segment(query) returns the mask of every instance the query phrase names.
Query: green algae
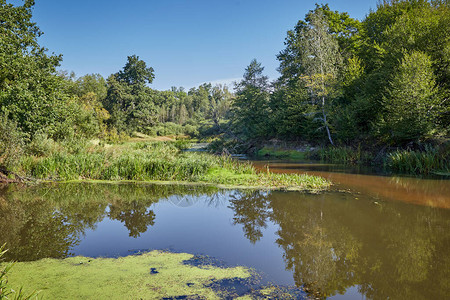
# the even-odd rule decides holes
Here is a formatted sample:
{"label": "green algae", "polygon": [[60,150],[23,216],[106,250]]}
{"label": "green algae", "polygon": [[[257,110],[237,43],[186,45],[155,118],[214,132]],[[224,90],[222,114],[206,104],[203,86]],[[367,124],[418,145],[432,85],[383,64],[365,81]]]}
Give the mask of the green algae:
{"label": "green algae", "polygon": [[223,268],[209,266],[195,267],[182,262],[191,259],[194,255],[183,253],[172,253],[157,251],[153,251],[140,255],[135,255],[118,258],[104,258],[72,257],[64,259],[44,259],[32,262],[22,262],[16,263],[8,276],[9,281],[14,289],[24,285],[26,292],[40,290],[40,297],[48,299],[160,299],[164,297],[189,296],[210,299],[219,299],[220,295],[212,289],[205,287],[214,280],[218,280],[234,278],[248,278],[253,274],[250,270],[243,267]]}

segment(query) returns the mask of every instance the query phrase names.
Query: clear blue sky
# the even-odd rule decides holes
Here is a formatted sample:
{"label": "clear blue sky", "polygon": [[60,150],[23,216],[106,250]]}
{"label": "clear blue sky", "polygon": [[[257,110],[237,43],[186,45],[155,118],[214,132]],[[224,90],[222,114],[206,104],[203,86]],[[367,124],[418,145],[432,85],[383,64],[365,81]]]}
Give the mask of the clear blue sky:
{"label": "clear blue sky", "polygon": [[[155,70],[156,77],[151,87],[163,90],[173,86],[189,88],[204,82],[217,82],[240,78],[251,59],[255,58],[265,66],[265,73],[272,79],[278,78],[276,54],[284,48],[283,42],[287,31],[293,27],[299,19],[303,19],[308,10],[313,9],[317,1],[301,0],[160,0],[131,0],[127,1],[105,0],[36,0],[34,11],[34,20],[44,33],[40,40],[41,45],[58,54],[63,54],[62,69],[75,72],[79,76],[89,73],[99,73],[106,77],[120,70],[125,65],[127,55],[136,54]],[[329,1],[330,9],[347,12],[354,18],[363,19],[370,9],[376,9],[376,0]],[[11,3],[20,3],[20,0],[12,0]]]}

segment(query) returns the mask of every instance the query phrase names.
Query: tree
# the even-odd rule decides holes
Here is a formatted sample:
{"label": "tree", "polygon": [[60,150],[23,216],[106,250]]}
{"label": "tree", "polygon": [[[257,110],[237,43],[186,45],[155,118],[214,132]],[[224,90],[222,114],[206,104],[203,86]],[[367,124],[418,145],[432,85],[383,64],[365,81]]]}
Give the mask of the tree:
{"label": "tree", "polygon": [[250,64],[246,69],[242,80],[238,83],[237,83],[235,88],[237,96],[232,106],[233,113],[234,129],[235,132],[243,137],[251,139],[264,137],[268,135],[268,129],[266,125],[269,115],[269,86],[268,77],[263,75],[264,66],[263,68],[260,63],[253,59]]}
{"label": "tree", "polygon": [[61,61],[61,55],[46,55],[47,49],[39,45],[38,38],[43,34],[32,20],[32,8],[35,2],[31,0],[25,0],[23,6],[16,6],[9,4],[4,0],[0,0],[0,34],[1,38],[0,49],[0,109],[6,113],[8,117],[16,122],[19,128],[32,137],[36,132],[45,130],[51,137],[62,138],[71,130],[70,125],[71,116],[66,110],[66,103],[69,97],[64,88],[64,78],[57,75],[55,69]]}
{"label": "tree", "polygon": [[151,84],[155,77],[154,73],[154,69],[151,67],[147,67],[145,62],[139,59],[139,56],[133,55],[127,57],[127,62],[122,70],[117,73],[117,79],[130,85],[142,85],[147,83]]}
{"label": "tree", "polygon": [[[316,141],[322,138],[321,129],[325,128],[328,136],[329,130],[329,112],[332,108],[331,101],[339,94],[337,75],[340,68],[341,55],[348,59],[355,55],[361,46],[360,33],[361,24],[358,20],[351,18],[348,14],[330,10],[329,5],[316,5],[315,9],[308,12],[303,20],[298,21],[294,29],[288,31],[285,41],[285,48],[276,56],[280,63],[279,71],[281,75],[276,84],[276,89],[271,99],[272,117],[271,125],[277,129],[277,133],[286,138],[299,138]],[[314,63],[320,64],[321,61],[324,68],[323,72],[318,68],[314,68]],[[320,103],[321,97],[319,93],[325,95],[325,106]],[[324,65],[324,53],[332,61]],[[285,116],[289,116],[289,122]],[[322,121],[327,118],[327,122]],[[322,116],[318,115],[319,111]]]}
{"label": "tree", "polygon": [[111,115],[109,122],[110,126],[114,127],[120,132],[132,133],[134,131],[140,131],[145,133],[151,126],[155,125],[157,118],[157,110],[154,104],[154,92],[144,84],[151,83],[154,77],[153,68],[147,67],[145,62],[141,60],[136,55],[128,56],[127,62],[123,69],[117,73],[110,76],[107,80],[107,87],[108,85],[107,95],[103,102],[105,107]]}
{"label": "tree", "polygon": [[330,143],[334,145],[331,135],[327,118],[328,110],[330,103],[339,91],[337,77],[341,61],[338,43],[328,31],[328,24],[326,18],[321,10],[317,10],[309,15],[309,23],[304,32],[304,38],[302,42],[303,46],[303,56],[304,74],[302,77],[309,91],[313,105],[320,107],[322,116],[321,119],[326,130]]}
{"label": "tree", "polygon": [[432,68],[432,62],[429,56],[421,52],[414,51],[410,54],[406,53],[399,67],[390,83],[384,102],[386,111],[384,115],[384,128],[391,143],[399,143],[411,141],[416,141],[420,139],[433,128],[434,121],[439,110],[440,103],[436,87],[436,83]]}

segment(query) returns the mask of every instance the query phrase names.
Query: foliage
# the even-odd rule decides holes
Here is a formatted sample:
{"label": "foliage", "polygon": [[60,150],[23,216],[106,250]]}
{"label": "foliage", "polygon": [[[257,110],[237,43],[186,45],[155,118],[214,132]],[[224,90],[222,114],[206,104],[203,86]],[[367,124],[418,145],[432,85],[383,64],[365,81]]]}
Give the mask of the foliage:
{"label": "foliage", "polygon": [[332,147],[322,148],[309,155],[316,156],[321,160],[334,163],[351,164],[366,164],[371,163],[373,159],[373,155],[369,152],[361,149],[360,145],[355,149],[348,147]]}
{"label": "foliage", "polygon": [[386,111],[383,115],[383,126],[382,130],[389,136],[385,137],[392,143],[398,143],[421,140],[420,138],[426,136],[434,127],[437,114],[440,109],[440,99],[438,98],[435,79],[432,69],[432,61],[426,54],[419,52],[414,52],[405,55],[397,71],[392,79],[384,100],[384,104]]}
{"label": "foliage", "polygon": [[414,174],[450,174],[450,152],[448,147],[434,147],[426,144],[423,151],[403,150],[396,150],[388,155],[385,161],[385,166],[390,170],[396,172]]}
{"label": "foliage", "polygon": [[268,104],[269,100],[268,83],[268,77],[263,74],[264,67],[254,58],[246,69],[242,80],[236,84],[236,90],[237,96],[233,104],[233,126],[236,133],[246,139],[261,138],[267,136],[266,124],[269,113],[269,108]]}
{"label": "foliage", "polygon": [[193,182],[249,188],[290,189],[314,191],[326,188],[330,184],[322,178],[313,176],[306,176],[266,173],[258,173],[251,164],[238,162],[226,156],[214,156],[210,154],[202,153],[183,152],[178,150],[184,146],[178,142],[140,142],[138,143],[129,143],[105,148],[100,146],[86,150],[72,153],[64,152],[58,152],[42,157],[26,157],[22,159],[18,171],[35,178],[41,179],[78,180],[82,179],[148,181],[160,181]]}
{"label": "foliage", "polygon": [[23,154],[24,140],[24,134],[17,128],[17,124],[9,119],[6,114],[0,114],[0,167],[5,167],[8,169],[14,167],[17,162]]}

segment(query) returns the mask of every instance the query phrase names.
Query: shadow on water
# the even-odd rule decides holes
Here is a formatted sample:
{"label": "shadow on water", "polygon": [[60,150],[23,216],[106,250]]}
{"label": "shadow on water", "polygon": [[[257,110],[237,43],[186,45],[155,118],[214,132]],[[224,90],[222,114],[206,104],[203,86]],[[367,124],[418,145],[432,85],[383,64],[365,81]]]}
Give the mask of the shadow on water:
{"label": "shadow on water", "polygon": [[[102,249],[105,240],[113,240],[115,246],[133,249],[135,241],[142,241],[147,249],[172,247],[177,251],[204,253],[221,260],[211,259],[211,263],[222,266],[242,264],[264,272],[268,278],[265,283],[281,284],[292,296],[301,289],[311,298],[328,298],[355,289],[357,296],[372,299],[445,299],[450,293],[450,210],[444,208],[447,195],[442,194],[437,206],[413,205],[404,201],[391,201],[392,193],[379,192],[375,198],[368,193],[331,192],[315,195],[293,192],[243,191],[219,191],[215,189],[195,187],[137,185],[65,184],[22,188],[13,185],[0,190],[0,244],[7,243],[10,250],[6,255],[8,260],[31,261],[47,257],[60,258],[80,254],[79,246],[89,239],[92,256],[105,255]],[[238,295],[249,293],[249,287],[241,282],[211,282],[212,286],[219,286]],[[417,190],[413,182],[407,183],[390,183],[411,193]],[[421,197],[431,197],[433,191],[420,188]],[[205,264],[204,258],[196,256],[189,264]],[[289,276],[289,287],[280,279]],[[106,255],[114,256],[117,252],[111,249]],[[118,225],[127,230],[118,231]],[[446,192],[445,188],[437,191]]]}

